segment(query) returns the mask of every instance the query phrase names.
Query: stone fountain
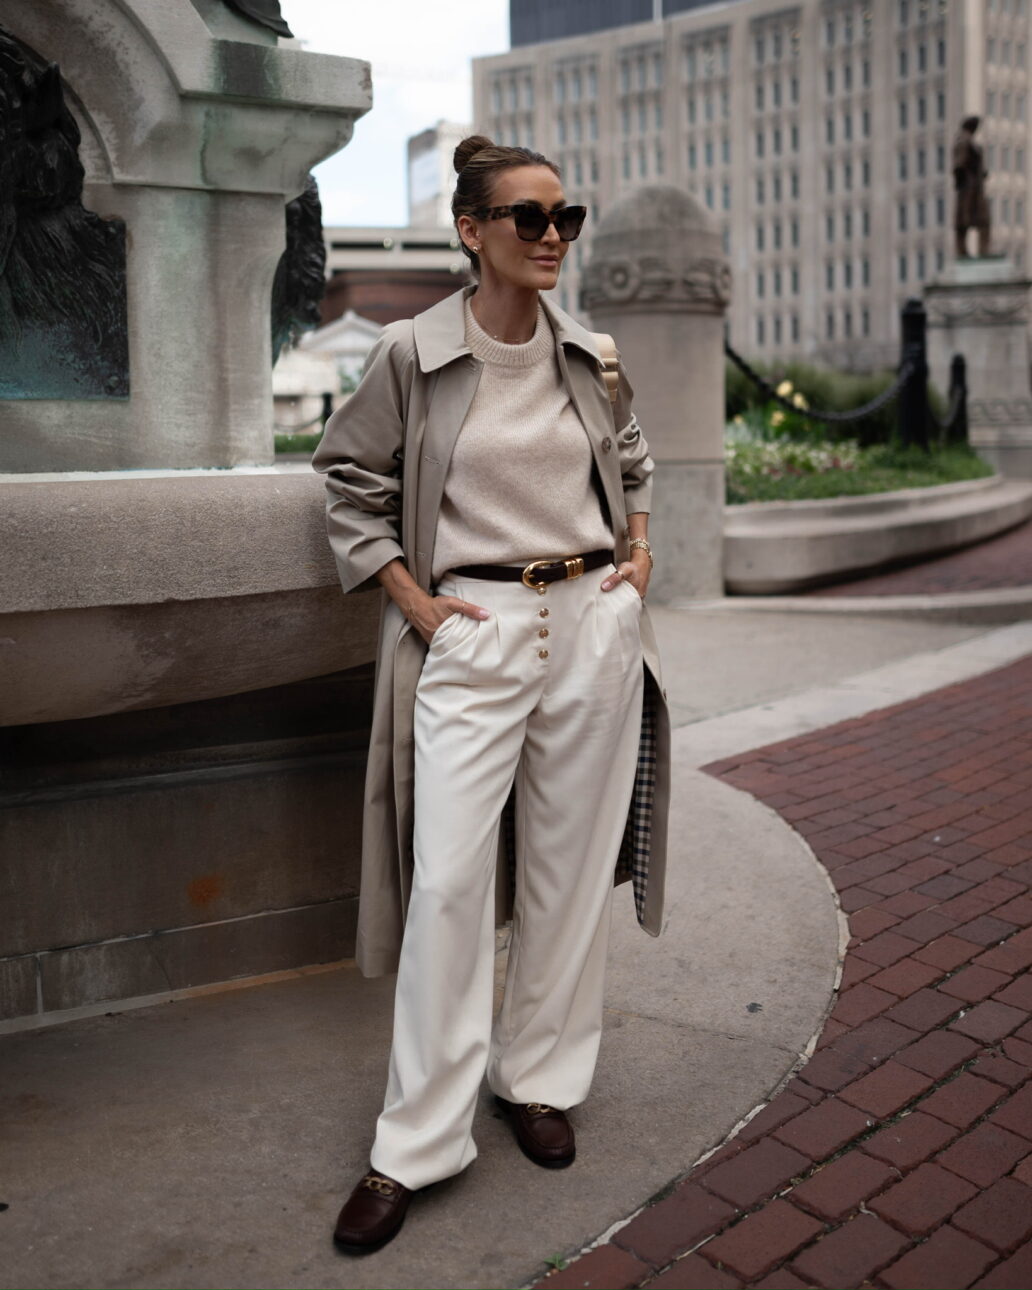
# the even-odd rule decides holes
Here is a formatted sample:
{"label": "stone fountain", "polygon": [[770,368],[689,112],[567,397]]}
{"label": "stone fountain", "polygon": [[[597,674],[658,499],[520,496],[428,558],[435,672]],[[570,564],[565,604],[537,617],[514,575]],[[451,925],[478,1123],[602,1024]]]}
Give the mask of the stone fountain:
{"label": "stone fountain", "polygon": [[377,607],[371,595],[343,601],[323,533],[321,480],[310,473],[273,465],[270,295],[285,241],[285,205],[303,192],[310,167],[348,143],[355,119],[372,104],[368,63],[298,49],[272,0],[6,0],[0,20],[0,370],[0,907],[0,1019],[50,1012],[345,956],[351,948],[364,717]]}

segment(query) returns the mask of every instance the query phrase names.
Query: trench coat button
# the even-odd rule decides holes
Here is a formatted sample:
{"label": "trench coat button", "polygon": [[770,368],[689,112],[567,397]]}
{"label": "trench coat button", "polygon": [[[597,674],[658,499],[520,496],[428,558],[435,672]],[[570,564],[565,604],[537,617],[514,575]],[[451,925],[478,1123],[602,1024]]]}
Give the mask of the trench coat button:
{"label": "trench coat button", "polygon": [[549,609],[546,607],[539,610],[539,617],[545,618],[545,617],[549,616]]}
{"label": "trench coat button", "polygon": [[539,637],[543,638],[548,637],[549,633],[549,629],[544,627],[538,631]]}
{"label": "trench coat button", "polygon": [[538,657],[542,659],[547,659],[549,655],[548,649],[543,649],[538,651]]}
{"label": "trench coat button", "polygon": [[602,441],[601,447],[604,452],[608,453],[612,447],[612,442],[611,438],[607,436]]}

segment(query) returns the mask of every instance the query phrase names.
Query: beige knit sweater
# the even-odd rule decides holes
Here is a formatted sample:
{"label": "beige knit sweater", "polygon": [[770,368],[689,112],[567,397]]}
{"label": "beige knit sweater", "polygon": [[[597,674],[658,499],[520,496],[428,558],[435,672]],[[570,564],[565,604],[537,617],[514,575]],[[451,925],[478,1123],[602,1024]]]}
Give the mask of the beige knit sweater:
{"label": "beige knit sweater", "polygon": [[433,560],[435,581],[451,568],[469,564],[514,564],[613,547],[613,534],[603,515],[592,477],[592,456],[588,437],[561,379],[552,330],[540,305],[533,337],[526,344],[509,344],[493,340],[476,322],[468,298],[465,307],[467,345],[484,365],[479,384],[456,441],[445,482]]}

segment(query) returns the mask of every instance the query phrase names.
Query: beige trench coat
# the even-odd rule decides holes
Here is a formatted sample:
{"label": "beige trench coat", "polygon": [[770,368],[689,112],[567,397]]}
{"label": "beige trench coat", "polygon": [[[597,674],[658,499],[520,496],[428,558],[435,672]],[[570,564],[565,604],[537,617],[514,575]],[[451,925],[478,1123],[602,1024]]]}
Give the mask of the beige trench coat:
{"label": "beige trench coat", "polygon": [[[451,454],[483,369],[465,343],[463,301],[472,288],[465,288],[412,319],[388,325],[371,352],[359,388],[329,420],[312,465],[326,476],[328,533],[344,592],[363,586],[385,563],[401,556],[421,588],[429,590],[437,519]],[[397,970],[412,870],[413,717],[415,692],[427,646],[385,594],[379,636],[372,725],[365,794],[360,899],[356,955],[361,972],[370,977]],[[612,406],[604,387],[598,350],[591,334],[543,297],[544,310],[554,333],[560,371],[588,437],[617,540],[617,561],[627,558],[626,514],[649,509],[652,463],[630,407],[631,389],[622,373],[618,401]],[[618,878],[633,877],[639,923],[654,936],[661,930],[669,784],[670,729],[654,633],[646,610],[640,619],[646,671],[646,706],[652,721],[646,756],[638,761],[652,768],[645,783],[650,811],[629,823],[627,838],[637,837],[632,874],[626,846]],[[503,922],[511,908],[511,868],[503,854],[507,829],[500,829],[498,919]]]}

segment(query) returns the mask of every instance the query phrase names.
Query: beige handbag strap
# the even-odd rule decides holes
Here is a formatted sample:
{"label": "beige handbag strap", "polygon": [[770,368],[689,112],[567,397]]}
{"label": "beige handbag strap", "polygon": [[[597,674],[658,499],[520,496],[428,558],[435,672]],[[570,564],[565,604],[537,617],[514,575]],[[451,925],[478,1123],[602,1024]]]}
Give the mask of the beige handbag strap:
{"label": "beige handbag strap", "polygon": [[619,354],[613,337],[605,333],[590,333],[598,347],[603,367],[603,379],[606,387],[610,402],[615,405],[618,396],[619,376]]}

